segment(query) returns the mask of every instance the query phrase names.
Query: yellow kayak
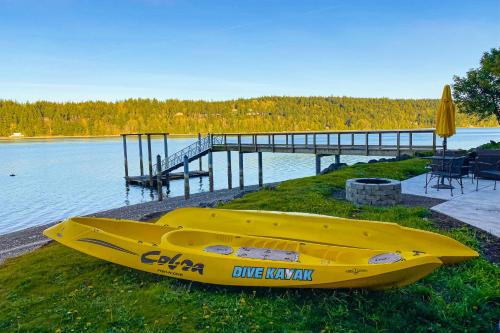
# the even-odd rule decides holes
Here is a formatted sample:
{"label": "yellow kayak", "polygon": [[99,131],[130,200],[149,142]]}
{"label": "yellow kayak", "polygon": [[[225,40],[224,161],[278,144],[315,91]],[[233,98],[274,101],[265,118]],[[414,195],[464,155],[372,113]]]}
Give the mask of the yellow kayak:
{"label": "yellow kayak", "polygon": [[45,230],[45,235],[69,247],[90,255],[121,265],[161,275],[213,284],[227,285],[304,288],[373,288],[377,289],[403,286],[418,280],[430,273],[443,263],[435,256],[425,254],[416,255],[413,251],[394,252],[381,250],[339,246],[287,239],[244,235],[227,231],[223,232],[132,221],[97,218],[72,218]]}
{"label": "yellow kayak", "polygon": [[247,211],[201,208],[182,208],[170,212],[160,218],[155,224],[168,226],[176,228],[180,227],[241,234],[251,236],[278,238],[285,240],[312,242],[321,244],[343,246],[356,248],[386,250],[396,252],[412,252],[416,255],[426,254],[438,257],[443,263],[448,264],[464,261],[478,256],[477,252],[451,238],[438,234],[421,230],[403,227],[393,223],[357,220],[310,214],[261,211]]}

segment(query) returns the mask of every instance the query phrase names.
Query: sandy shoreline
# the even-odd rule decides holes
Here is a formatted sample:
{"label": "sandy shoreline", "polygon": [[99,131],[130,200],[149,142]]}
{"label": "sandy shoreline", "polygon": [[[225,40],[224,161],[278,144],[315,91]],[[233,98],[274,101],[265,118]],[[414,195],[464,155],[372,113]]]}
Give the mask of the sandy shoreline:
{"label": "sandy shoreline", "polygon": [[[185,200],[183,196],[172,197],[160,202],[154,201],[116,208],[98,212],[87,215],[88,216],[135,220],[140,221],[147,221],[158,217],[174,209],[184,207],[213,207],[220,203],[227,202],[239,197],[245,194],[259,190],[258,184],[250,186],[246,186],[243,191],[238,188],[218,190],[212,193],[206,192],[192,194],[189,200]],[[8,258],[18,256],[34,250],[46,244],[51,240],[42,235],[43,230],[61,221],[57,221],[47,224],[28,228],[6,234],[0,235],[0,264]],[[276,186],[278,183],[265,184],[265,187],[270,188]]]}

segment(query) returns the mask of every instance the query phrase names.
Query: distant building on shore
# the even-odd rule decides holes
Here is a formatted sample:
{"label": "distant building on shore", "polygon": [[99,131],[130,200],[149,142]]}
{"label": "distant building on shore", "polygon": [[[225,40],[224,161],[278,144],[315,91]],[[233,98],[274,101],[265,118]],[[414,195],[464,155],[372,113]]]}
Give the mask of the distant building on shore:
{"label": "distant building on shore", "polygon": [[15,132],[11,135],[9,136],[12,137],[23,137],[25,136],[21,133],[19,132]]}

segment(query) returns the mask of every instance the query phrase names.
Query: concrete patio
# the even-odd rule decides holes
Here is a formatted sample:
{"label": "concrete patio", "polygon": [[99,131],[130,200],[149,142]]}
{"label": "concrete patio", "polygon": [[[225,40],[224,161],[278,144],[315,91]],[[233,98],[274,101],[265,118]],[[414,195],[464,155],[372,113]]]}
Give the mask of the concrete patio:
{"label": "concrete patio", "polygon": [[447,200],[446,202],[436,205],[430,209],[442,213],[468,224],[483,230],[500,238],[500,180],[497,184],[497,190],[494,190],[494,180],[479,179],[479,190],[476,192],[476,182],[472,183],[470,177],[463,178],[464,194],[460,192],[460,185],[453,180],[452,184],[454,188],[452,197],[449,189],[440,189],[439,191],[431,186],[437,184],[435,179],[429,185],[427,195],[425,192],[425,174],[411,178],[402,182],[402,192],[408,194],[416,195]]}

